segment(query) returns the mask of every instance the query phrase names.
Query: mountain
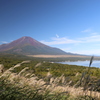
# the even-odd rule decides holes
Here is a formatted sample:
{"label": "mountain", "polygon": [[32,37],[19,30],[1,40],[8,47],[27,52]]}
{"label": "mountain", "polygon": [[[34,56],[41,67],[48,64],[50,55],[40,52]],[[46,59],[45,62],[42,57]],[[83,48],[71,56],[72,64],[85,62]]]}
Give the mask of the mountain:
{"label": "mountain", "polygon": [[4,44],[0,45],[0,52],[7,53],[13,53],[17,54],[32,55],[42,54],[51,55],[59,55],[72,54],[70,53],[64,52],[63,50],[56,48],[51,47],[44,44],[40,42],[39,42],[36,40],[30,37],[26,36],[23,37],[18,39],[10,43],[6,44]]}

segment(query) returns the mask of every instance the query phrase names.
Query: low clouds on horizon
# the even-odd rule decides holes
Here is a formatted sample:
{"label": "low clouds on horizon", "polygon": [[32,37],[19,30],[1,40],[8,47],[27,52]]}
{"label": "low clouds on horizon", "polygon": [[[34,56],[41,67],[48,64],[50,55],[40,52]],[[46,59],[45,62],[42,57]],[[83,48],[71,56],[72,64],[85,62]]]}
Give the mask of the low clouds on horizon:
{"label": "low clouds on horizon", "polygon": [[[100,43],[99,43],[100,41],[100,34],[96,32],[92,32],[92,30],[91,29],[87,29],[80,32],[83,33],[87,35],[88,36],[85,36],[81,38],[77,38],[73,39],[65,37],[59,37],[59,35],[54,36],[56,37],[51,38],[51,41],[46,41],[44,40],[39,42],[45,43],[44,44],[52,46],[54,45],[58,46],[57,45],[60,47],[62,45],[66,45],[64,44],[68,45],[64,48],[61,47],[60,49],[65,50],[69,50],[71,52],[85,54],[98,54],[98,52],[100,56],[100,49],[99,49]],[[75,50],[73,50],[73,48],[74,46]],[[99,46],[97,46],[98,44],[99,44]],[[91,51],[90,49],[91,47]]]}
{"label": "low clouds on horizon", "polygon": [[91,35],[87,37],[79,38],[74,39],[70,39],[66,37],[58,37],[60,38],[56,37],[51,38],[51,42],[50,40],[49,42],[44,40],[40,41],[41,42],[47,45],[53,45],[66,44],[74,44],[79,43],[77,44],[82,43],[87,43],[100,42],[100,35],[98,34],[94,35]]}

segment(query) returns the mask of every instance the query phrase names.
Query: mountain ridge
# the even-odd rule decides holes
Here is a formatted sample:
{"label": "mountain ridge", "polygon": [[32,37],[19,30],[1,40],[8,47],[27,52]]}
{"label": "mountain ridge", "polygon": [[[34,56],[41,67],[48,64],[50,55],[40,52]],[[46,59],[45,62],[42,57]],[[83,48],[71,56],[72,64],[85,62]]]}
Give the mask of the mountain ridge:
{"label": "mountain ridge", "polygon": [[0,45],[0,52],[13,53],[27,55],[32,55],[43,54],[58,55],[72,54],[73,56],[73,54],[68,52],[68,53],[58,48],[51,47],[40,42],[28,36],[23,36],[25,37],[22,37],[7,44],[4,44]]}

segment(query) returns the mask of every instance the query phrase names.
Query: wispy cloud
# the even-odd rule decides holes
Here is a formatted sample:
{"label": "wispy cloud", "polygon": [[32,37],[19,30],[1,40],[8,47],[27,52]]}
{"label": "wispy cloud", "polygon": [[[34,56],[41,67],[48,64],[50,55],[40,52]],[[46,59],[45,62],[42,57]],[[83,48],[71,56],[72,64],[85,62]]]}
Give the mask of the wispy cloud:
{"label": "wispy cloud", "polygon": [[56,34],[56,37],[59,38],[59,36],[60,35]]}
{"label": "wispy cloud", "polygon": [[65,51],[71,50],[70,46],[69,48],[60,48]]}
{"label": "wispy cloud", "polygon": [[99,34],[95,32],[96,33],[91,33],[90,36],[81,38],[72,39],[65,37],[56,37],[58,36],[51,38],[51,41],[44,41],[46,40],[39,41],[47,45],[52,45],[65,44],[71,44],[78,45],[82,43],[93,43],[100,42],[100,35]]}
{"label": "wispy cloud", "polygon": [[90,49],[92,50],[89,49],[87,50],[77,50],[72,53],[76,53],[80,54],[93,55],[98,55],[99,54],[100,56],[100,49]]}
{"label": "wispy cloud", "polygon": [[92,35],[92,36],[81,38],[78,39],[81,40],[81,43],[87,43],[92,42],[90,43],[95,42],[100,42],[100,35]]}
{"label": "wispy cloud", "polygon": [[82,31],[80,32],[91,32],[91,29],[87,29]]}
{"label": "wispy cloud", "polygon": [[7,44],[9,42],[4,41],[1,41],[2,43]]}
{"label": "wispy cloud", "polygon": [[50,38],[53,40],[49,42],[43,41],[39,41],[41,42],[48,45],[52,45],[63,44],[67,44],[76,43],[80,43],[81,41],[70,39],[69,39],[65,37],[60,38],[54,37],[55,38]]}
{"label": "wispy cloud", "polygon": [[11,42],[15,40],[10,40]]}
{"label": "wispy cloud", "polygon": [[100,34],[96,32],[92,32],[94,33],[91,33],[91,35],[98,35]]}
{"label": "wispy cloud", "polygon": [[59,37],[56,33],[56,37],[51,38],[51,40],[49,41],[44,41],[46,40],[41,41],[39,41],[47,45],[57,46],[61,47],[59,48],[61,49],[68,52],[68,51],[74,53],[82,54],[93,55],[97,55],[99,54],[100,56],[100,33],[94,32],[92,30],[88,29],[83,31],[83,32],[87,32],[84,37],[80,38],[81,37],[78,37],[74,38],[76,37],[72,38],[64,37]]}

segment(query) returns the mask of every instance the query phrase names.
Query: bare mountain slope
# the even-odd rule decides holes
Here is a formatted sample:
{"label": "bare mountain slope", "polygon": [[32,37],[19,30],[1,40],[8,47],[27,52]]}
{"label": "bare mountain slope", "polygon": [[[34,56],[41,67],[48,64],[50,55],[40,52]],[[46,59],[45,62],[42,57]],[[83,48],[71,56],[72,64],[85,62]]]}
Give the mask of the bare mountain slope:
{"label": "bare mountain slope", "polygon": [[0,52],[13,53],[19,54],[30,55],[44,54],[49,55],[60,55],[70,54],[74,55],[71,53],[64,52],[64,51],[57,48],[55,48],[51,47],[39,42],[36,40],[30,37],[26,36],[23,37],[18,39],[10,43],[6,44],[4,44],[0,45]]}

